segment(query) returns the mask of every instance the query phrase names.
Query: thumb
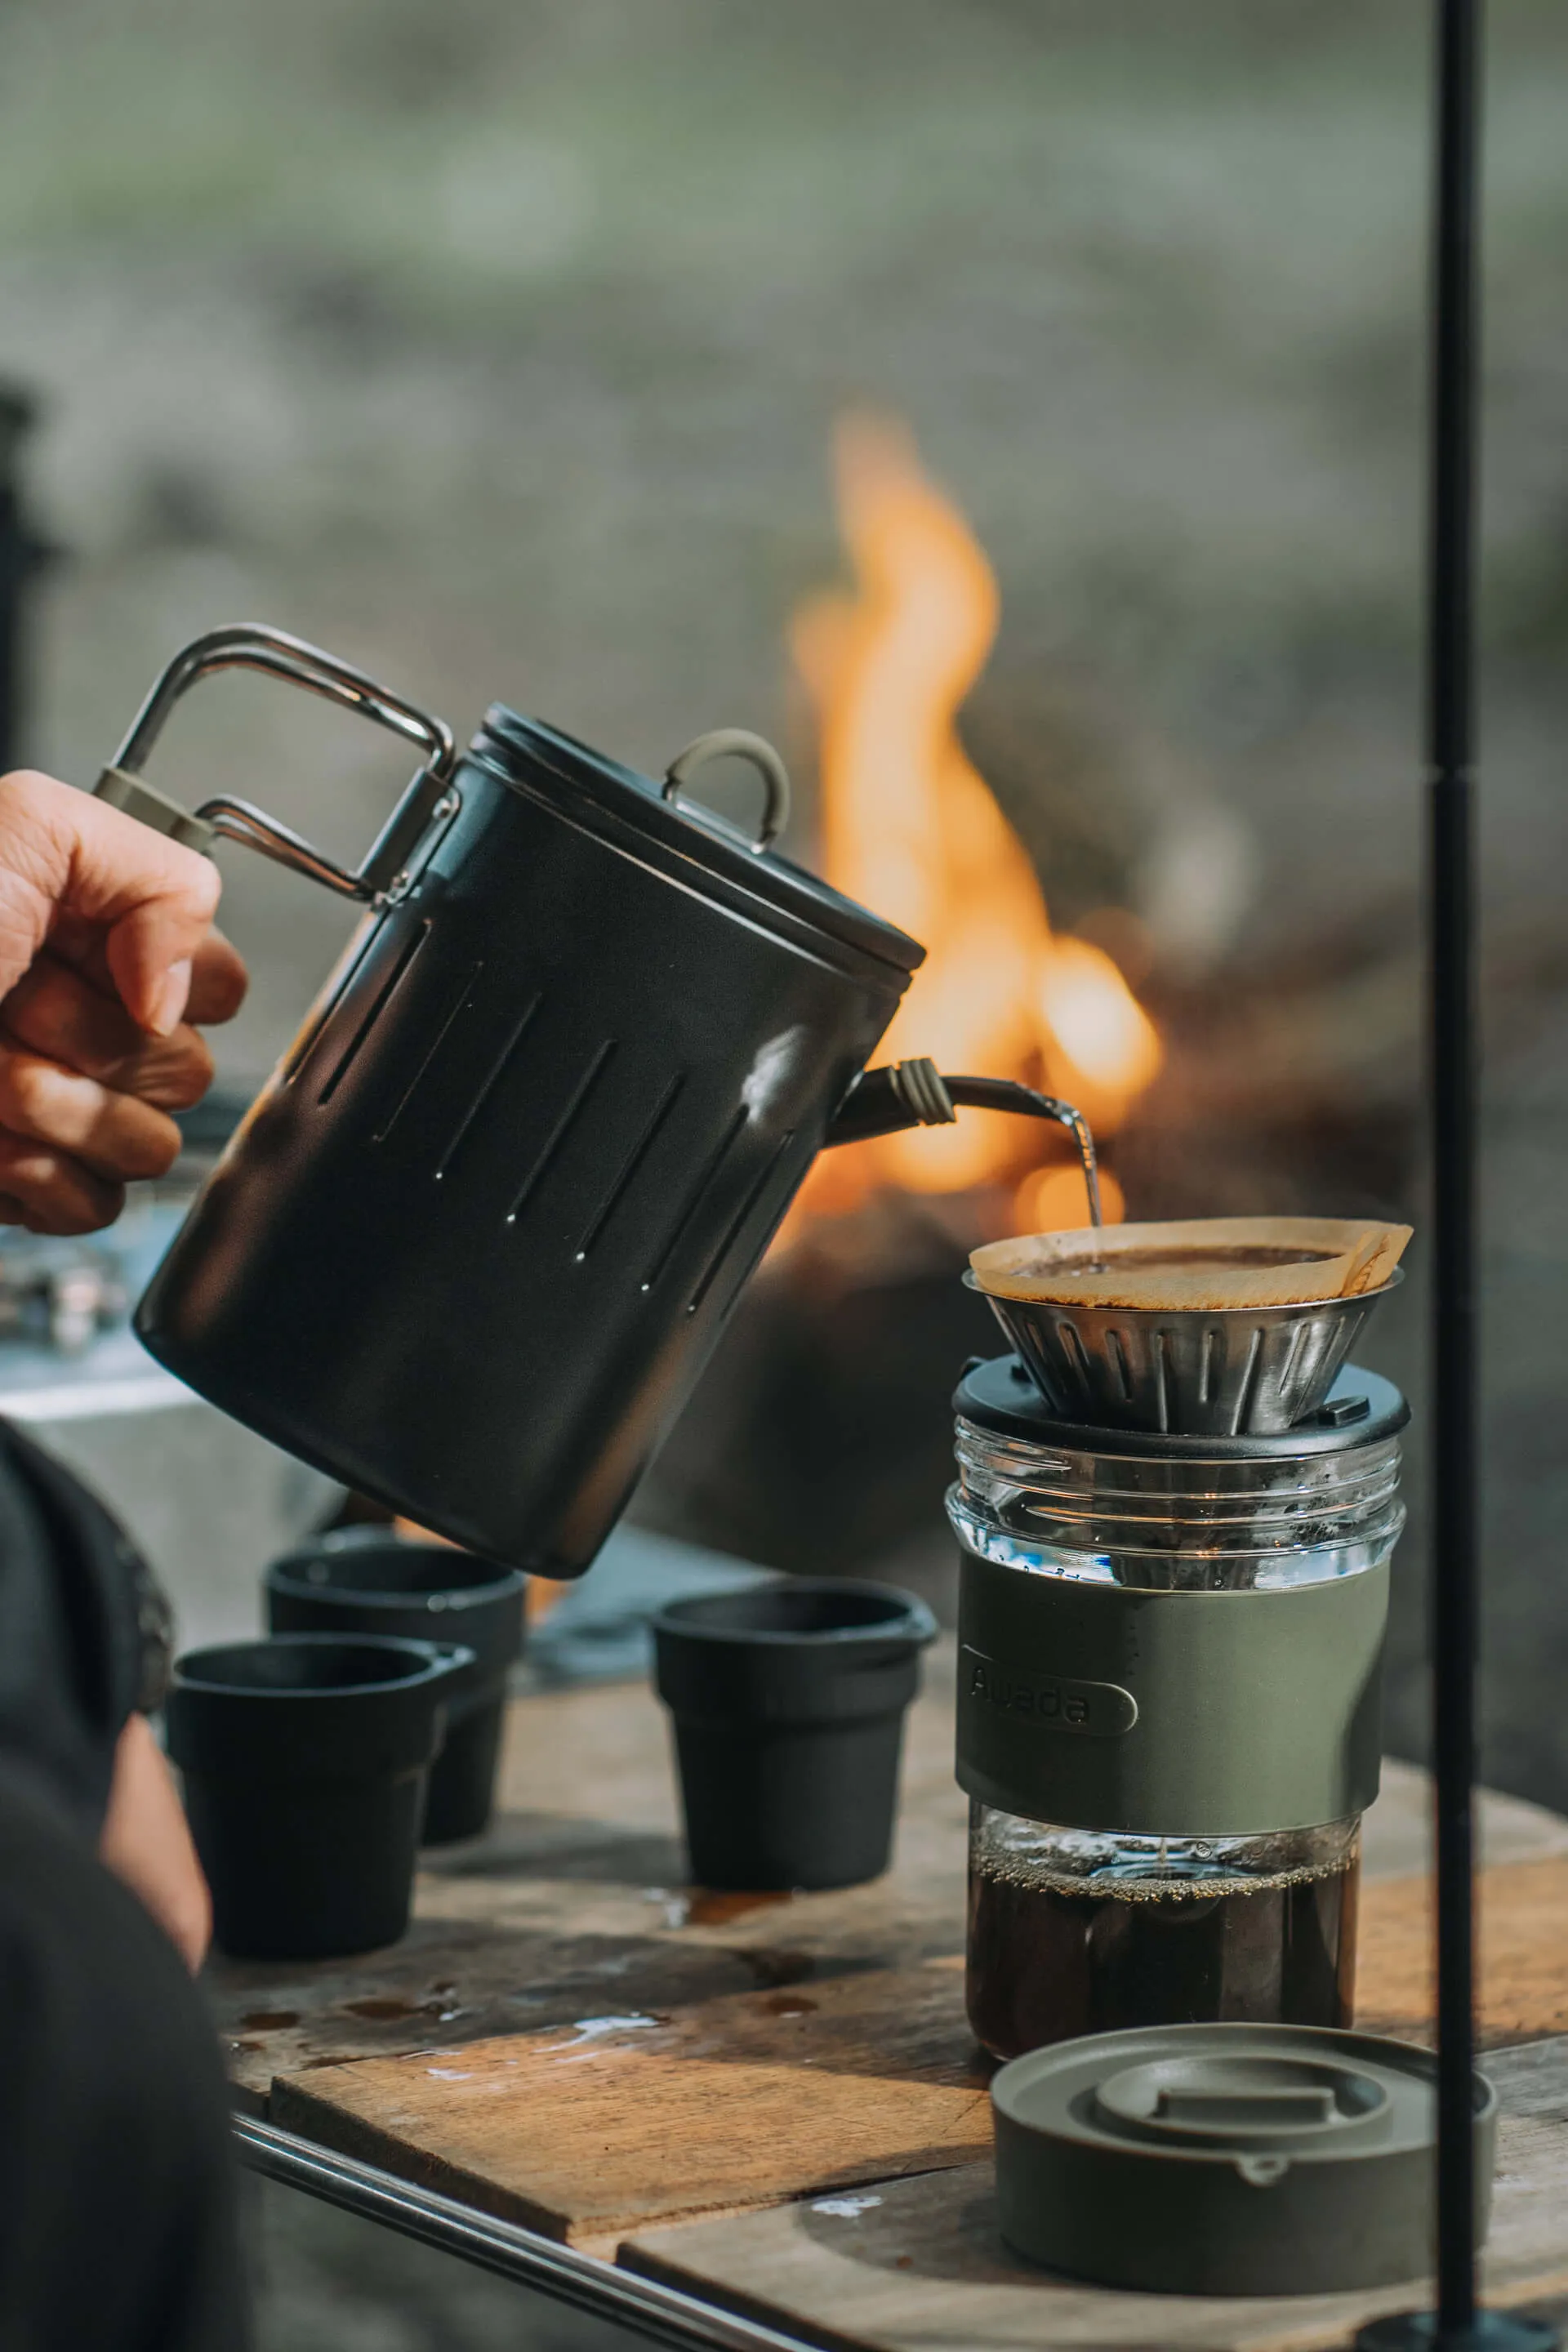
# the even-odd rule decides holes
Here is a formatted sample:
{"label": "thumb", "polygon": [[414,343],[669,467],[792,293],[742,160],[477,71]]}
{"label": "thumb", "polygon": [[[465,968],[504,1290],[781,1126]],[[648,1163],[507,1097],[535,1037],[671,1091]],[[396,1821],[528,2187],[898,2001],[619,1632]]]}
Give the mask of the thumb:
{"label": "thumb", "polygon": [[0,895],[15,896],[27,908],[30,950],[13,969],[21,925],[0,924],[0,988],[14,985],[59,916],[67,916],[102,927],[108,968],[126,1009],[142,1028],[154,1034],[168,1035],[181,1020],[189,989],[193,958],[209,929],[220,892],[220,879],[213,862],[92,797],[40,774],[25,772],[0,779]]}
{"label": "thumb", "polygon": [[180,1024],[188,998],[194,963],[190,954],[169,959],[168,922],[160,911],[139,909],[110,929],[106,944],[107,960],[121,999],[134,1020],[152,1034],[166,1038]]}

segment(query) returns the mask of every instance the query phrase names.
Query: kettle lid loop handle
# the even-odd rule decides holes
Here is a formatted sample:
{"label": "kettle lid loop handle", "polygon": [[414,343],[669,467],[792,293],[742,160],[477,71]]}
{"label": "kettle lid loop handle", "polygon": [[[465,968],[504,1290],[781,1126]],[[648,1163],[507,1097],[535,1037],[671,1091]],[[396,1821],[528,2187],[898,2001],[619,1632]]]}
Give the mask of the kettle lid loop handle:
{"label": "kettle lid loop handle", "polygon": [[689,744],[668,766],[662,786],[662,798],[674,803],[698,768],[721,758],[735,757],[749,762],[763,779],[765,789],[763,810],[751,845],[757,853],[767,849],[787,824],[791,803],[790,776],[782,756],[766,739],[746,729],[721,728],[706,732]]}
{"label": "kettle lid loop handle", "polygon": [[[279,630],[245,623],[210,632],[181,649],[156,681],[118,752],[100,778],[94,794],[186,845],[207,852],[217,835],[234,839],[347,897],[372,902],[394,891],[432,820],[454,813],[458,802],[448,784],[457,752],[451,729],[337,657]],[[144,781],[142,772],[178,700],[204,676],[229,668],[247,668],[275,677],[345,707],[422,747],[426,759],[360,866],[352,873],[253,804],[224,796],[205,802],[194,815]]]}

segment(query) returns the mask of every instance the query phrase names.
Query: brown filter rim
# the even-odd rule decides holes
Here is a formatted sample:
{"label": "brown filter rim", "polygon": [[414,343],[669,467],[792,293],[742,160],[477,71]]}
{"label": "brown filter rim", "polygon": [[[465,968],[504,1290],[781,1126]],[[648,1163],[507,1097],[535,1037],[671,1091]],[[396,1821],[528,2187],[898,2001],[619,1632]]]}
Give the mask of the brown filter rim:
{"label": "brown filter rim", "polygon": [[[1293,1217],[1246,1217],[1139,1223],[1014,1237],[981,1246],[970,1255],[973,1281],[984,1292],[1016,1300],[1137,1309],[1219,1312],[1259,1307],[1326,1305],[1343,1298],[1372,1296],[1388,1287],[1413,1229],[1376,1220]],[[1237,1253],[1267,1252],[1261,1262],[1248,1264]]]}
{"label": "brown filter rim", "polygon": [[[1180,1310],[1152,1305],[1131,1307],[1098,1299],[1086,1299],[1080,1295],[1053,1298],[989,1289],[967,1268],[961,1277],[964,1286],[979,1296],[1019,1307],[1090,1307],[1130,1315],[1142,1313],[1168,1316]],[[1193,1313],[1218,1318],[1277,1312],[1308,1311],[1349,1304],[1349,1298],[1342,1295],[1335,1298],[1237,1303],[1191,1307]],[[1384,1298],[1405,1283],[1405,1270],[1396,1265],[1387,1281],[1373,1289],[1349,1295],[1368,1306]]]}

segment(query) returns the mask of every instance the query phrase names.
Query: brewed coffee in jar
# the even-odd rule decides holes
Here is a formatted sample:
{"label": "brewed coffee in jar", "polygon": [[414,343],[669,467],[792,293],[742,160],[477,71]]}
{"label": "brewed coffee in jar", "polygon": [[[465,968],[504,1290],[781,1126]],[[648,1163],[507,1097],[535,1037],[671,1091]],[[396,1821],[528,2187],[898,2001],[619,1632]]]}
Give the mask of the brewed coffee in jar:
{"label": "brewed coffee in jar", "polygon": [[981,2044],[1000,2059],[1074,2035],[1153,2024],[1211,2021],[1346,2026],[1352,2015],[1360,1854],[1359,1822],[1260,1837],[1207,1841],[1088,1835],[1014,1818],[977,1803],[973,1808],[970,1855],[967,1993],[970,2021]]}

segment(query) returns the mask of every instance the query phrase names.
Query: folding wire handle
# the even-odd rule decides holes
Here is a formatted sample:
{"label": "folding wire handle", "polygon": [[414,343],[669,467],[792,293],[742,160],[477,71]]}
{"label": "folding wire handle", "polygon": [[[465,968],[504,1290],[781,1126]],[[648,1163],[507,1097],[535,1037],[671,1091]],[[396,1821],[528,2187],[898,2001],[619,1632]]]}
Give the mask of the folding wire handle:
{"label": "folding wire handle", "polygon": [[[231,838],[348,898],[373,902],[395,894],[428,826],[454,814],[458,803],[450,779],[457,753],[450,728],[387,690],[350,665],[279,630],[256,625],[241,625],[213,631],[192,642],[172,659],[153,688],[113,761],[100,774],[94,794],[183,845],[207,854],[216,836]],[[215,672],[237,667],[277,677],[356,712],[420,747],[426,757],[358,869],[348,871],[283,824],[248,802],[220,795],[203,803],[194,814],[146,782],[142,772],[176,704],[199,679]]]}

